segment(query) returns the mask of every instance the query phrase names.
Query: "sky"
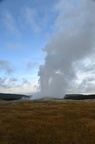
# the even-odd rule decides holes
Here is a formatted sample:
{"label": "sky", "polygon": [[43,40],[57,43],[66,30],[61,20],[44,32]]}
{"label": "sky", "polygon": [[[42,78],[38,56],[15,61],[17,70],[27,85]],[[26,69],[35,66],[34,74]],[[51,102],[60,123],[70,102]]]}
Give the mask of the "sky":
{"label": "sky", "polygon": [[53,30],[52,25],[54,22],[55,15],[53,11],[53,5],[55,4],[56,0],[49,1],[39,0],[32,1],[30,0],[13,0],[1,0],[0,3],[0,92],[9,92],[26,93],[30,93],[34,92],[38,90],[38,78],[39,80],[38,74],[39,66],[44,63],[44,60],[45,54],[42,50],[42,49],[50,40],[51,35],[57,30]]}
{"label": "sky", "polygon": [[[95,4],[94,0],[34,0],[36,1],[28,0],[0,0],[0,92],[11,93],[18,93],[31,94],[40,91],[45,95],[53,95],[56,87],[65,86],[60,89],[60,87],[58,91],[66,93],[94,93],[95,81],[95,74],[94,45],[94,33],[94,24],[95,8]],[[69,40],[65,44],[66,38]],[[80,39],[84,37],[84,42]],[[74,46],[71,42],[73,40]],[[77,46],[80,45],[81,49]],[[66,44],[70,42],[70,44],[70,45]],[[43,89],[46,89],[43,93]],[[47,94],[46,90],[49,91]],[[71,46],[71,48],[66,48]],[[72,71],[72,73],[68,72]],[[56,80],[56,76],[58,77]],[[69,79],[70,81],[66,80]],[[63,82],[57,82],[62,81]]]}

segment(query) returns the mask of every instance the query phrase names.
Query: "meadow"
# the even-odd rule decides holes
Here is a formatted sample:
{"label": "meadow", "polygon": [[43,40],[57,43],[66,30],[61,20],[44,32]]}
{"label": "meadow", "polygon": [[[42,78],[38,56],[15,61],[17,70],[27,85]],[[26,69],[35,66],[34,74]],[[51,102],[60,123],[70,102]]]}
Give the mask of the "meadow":
{"label": "meadow", "polygon": [[95,144],[95,101],[9,101],[2,101],[1,99],[0,104],[0,144]]}

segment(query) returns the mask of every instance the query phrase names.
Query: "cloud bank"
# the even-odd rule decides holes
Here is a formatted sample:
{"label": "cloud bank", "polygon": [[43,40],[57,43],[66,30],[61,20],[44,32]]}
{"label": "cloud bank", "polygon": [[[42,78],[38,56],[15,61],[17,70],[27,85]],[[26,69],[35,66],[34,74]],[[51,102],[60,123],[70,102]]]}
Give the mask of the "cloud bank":
{"label": "cloud bank", "polygon": [[25,78],[20,79],[12,77],[7,78],[9,77],[0,77],[0,93],[3,93],[1,92],[6,93],[17,93],[21,94],[19,93],[24,94],[29,94],[30,95],[36,92],[37,92],[38,86],[39,85],[35,82],[33,83],[29,81]]}

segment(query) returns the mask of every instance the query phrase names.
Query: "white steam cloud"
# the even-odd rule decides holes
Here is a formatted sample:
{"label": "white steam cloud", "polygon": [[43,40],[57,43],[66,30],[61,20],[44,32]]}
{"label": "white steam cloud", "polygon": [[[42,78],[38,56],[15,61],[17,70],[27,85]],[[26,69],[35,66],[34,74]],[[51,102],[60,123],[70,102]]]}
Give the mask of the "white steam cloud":
{"label": "white steam cloud", "polygon": [[76,70],[75,63],[85,58],[90,56],[94,51],[95,33],[95,2],[91,0],[76,0],[76,2],[67,0],[60,0],[60,2],[55,6],[55,10],[58,14],[54,26],[55,27],[60,31],[54,36],[53,35],[51,42],[47,44],[44,50],[47,54],[46,58],[45,59],[45,64],[40,66],[39,72],[38,74],[40,77],[39,81],[41,90],[41,96],[44,97],[60,97],[60,98],[64,96],[67,91],[68,93],[68,87],[72,84],[76,77]]}

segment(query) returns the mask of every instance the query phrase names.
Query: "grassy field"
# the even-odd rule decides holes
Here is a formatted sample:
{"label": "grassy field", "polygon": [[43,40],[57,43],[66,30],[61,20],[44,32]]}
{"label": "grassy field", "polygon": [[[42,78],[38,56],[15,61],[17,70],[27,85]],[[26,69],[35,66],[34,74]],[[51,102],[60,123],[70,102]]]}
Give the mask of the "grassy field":
{"label": "grassy field", "polygon": [[0,144],[95,144],[95,102],[93,101],[44,101],[46,102],[40,101],[14,101],[10,102],[0,101]]}

